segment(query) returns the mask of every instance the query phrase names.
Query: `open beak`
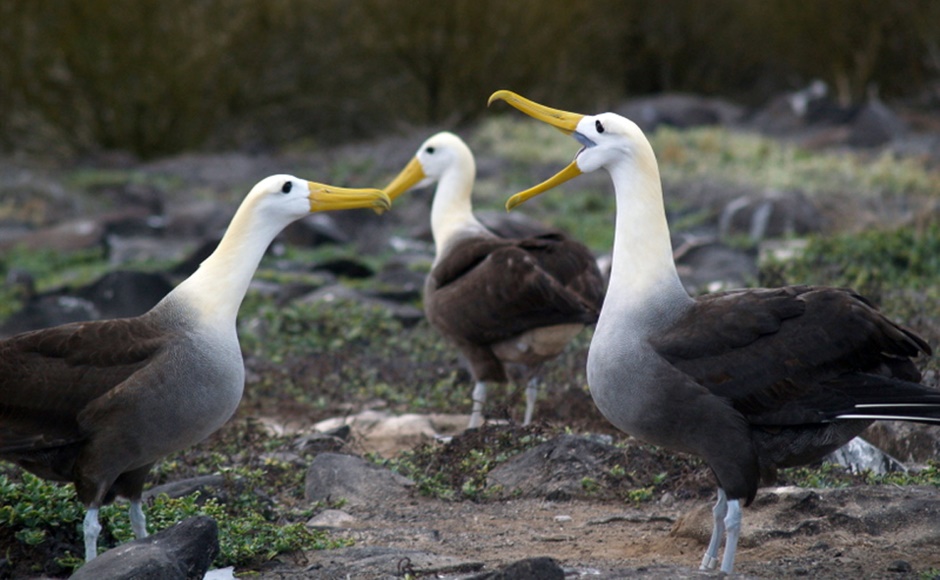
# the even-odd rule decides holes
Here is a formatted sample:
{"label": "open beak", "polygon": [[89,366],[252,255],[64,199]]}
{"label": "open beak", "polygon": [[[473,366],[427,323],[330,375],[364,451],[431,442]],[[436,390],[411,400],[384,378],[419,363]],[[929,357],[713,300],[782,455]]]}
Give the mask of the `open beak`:
{"label": "open beak", "polygon": [[554,176],[543,182],[533,187],[521,192],[515,194],[509,198],[505,204],[507,211],[511,210],[531,198],[540,194],[582,174],[582,172],[577,165],[577,160],[574,160],[566,167]]}
{"label": "open beak", "polygon": [[392,201],[403,193],[427,177],[417,157],[414,157],[406,166],[383,190]]}
{"label": "open beak", "polygon": [[[514,107],[534,118],[549,124],[569,135],[573,134],[584,115],[553,109],[536,103],[508,90],[500,90],[493,93],[488,100],[488,106],[496,100],[503,100]],[[506,203],[506,209],[510,210],[541,193],[559,185],[582,174],[575,158],[566,168],[542,183],[510,197]]]}
{"label": "open beak", "polygon": [[310,206],[310,212],[363,208],[369,208],[380,214],[391,208],[391,200],[383,191],[376,189],[354,189],[344,188],[313,182],[308,182]]}

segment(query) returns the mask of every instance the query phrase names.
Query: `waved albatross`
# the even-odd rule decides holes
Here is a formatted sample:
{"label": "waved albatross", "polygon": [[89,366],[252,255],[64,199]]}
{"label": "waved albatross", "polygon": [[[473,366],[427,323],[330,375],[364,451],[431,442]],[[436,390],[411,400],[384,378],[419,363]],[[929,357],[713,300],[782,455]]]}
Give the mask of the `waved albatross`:
{"label": "waved albatross", "polygon": [[97,556],[98,509],[120,495],[130,500],[130,524],[138,539],[147,535],[140,497],[147,473],[158,459],[203,440],[234,415],[244,387],[244,367],[236,331],[236,315],[254,273],[268,245],[285,226],[311,212],[364,207],[388,210],[391,201],[380,190],[349,190],[310,182],[287,175],[274,175],[255,185],[238,209],[216,251],[150,311],[138,317],[75,323],[28,332],[0,341],[0,459],[11,461],[42,478],[73,483],[85,508],[84,537],[86,562]]}
{"label": "waved albatross", "polygon": [[507,91],[496,91],[489,100],[503,100],[518,109],[569,134],[583,145],[569,166],[545,182],[508,199],[507,210],[584,172],[605,169],[613,182],[617,205],[612,265],[607,295],[588,354],[588,383],[598,409],[618,428],[650,443],[703,457],[717,478],[719,488],[711,540],[701,563],[702,570],[716,567],[723,535],[726,543],[720,570],[731,573],[741,524],[740,500],[747,505],[754,499],[760,481],[771,481],[775,468],[814,462],[843,445],[877,419],[940,423],[940,391],[920,385],[921,375],[911,358],[932,353],[929,345],[912,331],[885,318],[869,301],[848,289],[804,286],[732,291],[691,298],[680,283],[673,260],[657,162],[650,143],[634,123],[616,114],[580,115],[545,107]]}
{"label": "waved albatross", "polygon": [[[557,230],[527,231],[523,238],[483,225],[472,213],[471,195],[475,179],[475,162],[472,152],[462,139],[450,132],[441,132],[424,141],[411,161],[384,189],[392,200],[409,189],[437,182],[431,209],[431,228],[435,246],[435,258],[424,287],[424,308],[430,324],[457,347],[468,363],[474,382],[469,429],[482,425],[487,382],[507,383],[506,363],[520,364],[533,373],[539,364],[558,355],[575,335],[598,318],[605,285],[595,259],[588,248]],[[534,375],[527,385],[524,424],[531,423],[537,392]]]}

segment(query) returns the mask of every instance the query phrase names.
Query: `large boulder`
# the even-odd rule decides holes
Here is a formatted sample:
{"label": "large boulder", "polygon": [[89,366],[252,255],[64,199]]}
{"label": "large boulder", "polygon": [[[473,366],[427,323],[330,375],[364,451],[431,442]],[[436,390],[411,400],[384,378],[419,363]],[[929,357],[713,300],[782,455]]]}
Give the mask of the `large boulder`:
{"label": "large boulder", "polygon": [[126,543],[107,551],[83,566],[72,576],[72,580],[97,580],[106,578],[112,580],[199,580],[204,577],[211,563],[219,553],[218,528],[215,520],[206,516],[196,516],[149,537]]}
{"label": "large boulder", "polygon": [[305,498],[311,502],[318,501],[326,502],[344,500],[347,505],[355,507],[366,507],[407,498],[415,482],[405,477],[355,456],[333,453],[321,453],[310,463],[305,480]]}

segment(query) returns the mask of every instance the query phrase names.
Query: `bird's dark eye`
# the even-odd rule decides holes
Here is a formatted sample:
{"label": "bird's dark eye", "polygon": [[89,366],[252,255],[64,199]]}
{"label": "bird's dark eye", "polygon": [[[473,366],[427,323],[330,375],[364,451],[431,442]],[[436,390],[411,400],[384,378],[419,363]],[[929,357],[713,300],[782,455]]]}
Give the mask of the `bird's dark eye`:
{"label": "bird's dark eye", "polygon": [[432,154],[435,152],[435,148],[431,146],[427,146],[425,150],[428,154]]}
{"label": "bird's dark eye", "polygon": [[595,128],[598,133],[602,133],[606,130],[600,120],[596,120],[595,123]]}
{"label": "bird's dark eye", "polygon": [[292,189],[292,182],[288,181],[283,184],[283,185],[281,189],[282,193],[289,193]]}

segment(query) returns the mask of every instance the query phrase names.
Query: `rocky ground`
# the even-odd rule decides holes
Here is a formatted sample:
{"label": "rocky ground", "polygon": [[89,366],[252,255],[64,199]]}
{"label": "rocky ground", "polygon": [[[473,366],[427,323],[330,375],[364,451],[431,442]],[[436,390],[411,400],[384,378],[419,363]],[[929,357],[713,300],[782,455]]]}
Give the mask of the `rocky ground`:
{"label": "rocky ground", "polygon": [[[547,388],[540,403],[535,431],[514,427],[521,391],[494,397],[490,424],[482,431],[463,433],[466,409],[446,408],[411,414],[407,404],[361,399],[337,389],[316,407],[283,397],[248,396],[233,424],[251,420],[270,433],[309,443],[314,432],[345,433],[332,444],[292,455],[290,461],[307,472],[307,500],[344,498],[340,505],[315,515],[311,524],[354,542],[351,547],[278,556],[259,570],[235,572],[265,578],[485,578],[518,561],[550,556],[569,578],[677,578],[702,576],[697,570],[708,535],[714,487],[706,468],[689,458],[676,458],[621,437],[598,416],[576,375],[568,386]],[[196,265],[203,247],[212,247],[246,188],[265,175],[287,171],[316,180],[354,186],[379,185],[403,166],[431,128],[373,143],[348,145],[323,153],[187,155],[146,164],[119,156],[97,158],[67,174],[15,159],[0,160],[0,252],[26,244],[35,252],[104,248],[114,271],[140,258],[174,263],[172,269],[37,289],[30,287],[29,272],[4,268],[8,286],[21,287],[24,307],[6,318],[0,328],[3,335],[75,319],[128,315],[145,308]],[[868,485],[851,477],[836,488],[782,487],[763,490],[746,512],[736,574],[756,578],[928,578],[940,574],[940,492],[934,487]],[[335,299],[338,294],[385,306],[404,324],[421,324],[417,294],[430,251],[427,223],[430,192],[415,192],[409,201],[382,217],[364,213],[317,216],[291,227],[271,250],[279,277],[296,265],[276,261],[285,246],[334,244],[354,247],[364,258],[321,264],[297,286],[268,275],[254,286],[259,296],[280,304]],[[676,234],[676,254],[683,278],[694,291],[753,282],[758,272],[757,252],[721,241],[729,236],[755,234],[776,251],[780,235],[821,231],[834,220],[903,219],[912,206],[894,199],[880,205],[836,206],[793,191],[771,191],[676,182],[669,191],[691,203],[707,204],[712,217]],[[632,102],[622,108],[651,130],[660,123],[683,127],[704,122],[737,125],[813,147],[893,147],[910,155],[927,155],[926,165],[935,167],[939,124],[927,118],[901,119],[879,103],[836,122],[800,117],[787,99],[752,114],[722,102],[683,96]],[[539,434],[540,446],[513,456],[488,474],[482,495],[439,500],[421,491],[415,480],[370,463],[347,458],[386,457],[430,446],[455,463],[506,430],[518,438]],[[866,434],[875,443],[911,466],[939,456],[937,430],[886,425]],[[502,175],[519,169],[483,147],[476,152],[483,189],[504,198]],[[273,362],[248,358],[249,392],[268,393]],[[528,577],[518,568],[501,577],[550,578],[558,570],[538,561]],[[940,321],[927,318],[919,332],[940,334]],[[583,367],[583,343],[565,361]],[[554,170],[537,164],[528,170],[533,177]],[[374,249],[395,247],[392,257]],[[465,375],[455,382],[469,390]]]}
{"label": "rocky ground", "polygon": [[[638,479],[665,468],[674,476],[652,502],[625,502],[602,483],[594,490],[585,489],[585,480],[605,481],[604,462],[623,461],[624,450],[583,436],[561,436],[516,457],[489,473],[488,487],[501,486],[494,498],[476,502],[432,500],[414,493],[409,482],[389,479],[382,484],[374,472],[362,478],[370,483],[359,486],[356,466],[311,465],[308,477],[327,468],[343,482],[315,481],[320,494],[338,489],[353,500],[341,510],[322,514],[313,521],[355,541],[353,548],[304,554],[304,560],[277,563],[262,572],[263,578],[293,578],[311,574],[322,578],[390,578],[408,566],[417,577],[480,578],[526,558],[552,557],[569,578],[678,578],[703,576],[697,569],[710,533],[713,492],[707,472],[700,465],[678,464],[644,447],[629,447],[627,463]],[[751,578],[923,578],[939,572],[940,494],[935,487],[851,486],[837,489],[813,489],[791,486],[763,489],[754,504],[746,510],[736,575]]]}

